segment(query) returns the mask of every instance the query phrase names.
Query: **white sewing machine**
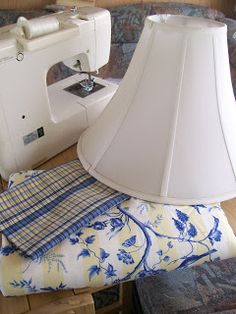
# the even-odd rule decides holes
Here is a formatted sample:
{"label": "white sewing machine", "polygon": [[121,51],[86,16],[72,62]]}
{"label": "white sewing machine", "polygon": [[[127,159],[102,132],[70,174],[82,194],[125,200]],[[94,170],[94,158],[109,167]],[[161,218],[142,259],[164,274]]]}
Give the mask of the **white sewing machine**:
{"label": "white sewing machine", "polygon": [[82,8],[77,12],[62,12],[28,21],[24,18],[19,18],[17,24],[0,28],[0,134],[0,173],[4,179],[8,179],[10,173],[21,170],[33,168],[70,146],[76,143],[81,132],[93,122],[102,111],[117,89],[116,85],[97,78],[93,81],[86,79],[86,74],[77,74],[49,86],[46,83],[47,72],[53,65],[61,61],[79,72],[94,72],[107,63],[109,58],[111,28],[109,11],[96,8]]}

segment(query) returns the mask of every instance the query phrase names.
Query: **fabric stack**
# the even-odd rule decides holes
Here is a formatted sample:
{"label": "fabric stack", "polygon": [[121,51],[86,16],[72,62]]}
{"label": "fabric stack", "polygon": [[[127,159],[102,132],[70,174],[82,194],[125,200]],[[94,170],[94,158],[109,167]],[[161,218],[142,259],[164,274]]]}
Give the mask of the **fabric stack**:
{"label": "fabric stack", "polygon": [[[32,257],[23,257],[22,252],[13,245],[5,235],[3,235],[0,262],[1,291],[5,295],[20,295],[46,291],[55,291],[61,289],[91,287],[111,285],[132,279],[155,275],[175,269],[181,269],[206,262],[236,256],[236,239],[224,213],[219,204],[184,206],[163,205],[130,198],[116,206],[112,207],[93,219],[84,227],[79,229],[75,232],[70,232],[66,239],[60,238],[61,242],[53,242],[51,250],[42,250]],[[50,185],[50,177],[47,172],[39,174],[31,171],[30,173],[20,173],[12,176],[10,183],[13,194],[5,194],[11,198],[7,202],[17,202],[19,199],[12,196],[33,182],[44,182],[43,186],[37,185],[38,189],[43,193],[46,184]],[[30,228],[26,226],[19,230],[22,237],[21,241],[27,245],[36,239],[44,243],[47,226],[42,229],[43,234],[35,234],[35,228]],[[54,222],[49,223],[49,229],[55,232],[58,219],[54,217]],[[70,199],[62,200],[68,205],[68,200],[76,201],[76,194],[72,194]],[[36,195],[34,191],[27,190],[28,195]],[[46,203],[55,201],[47,198]],[[42,221],[43,217],[38,217],[38,221]],[[13,219],[13,227],[17,225]],[[19,218],[23,217],[20,211]],[[69,216],[65,214],[63,218]]]}

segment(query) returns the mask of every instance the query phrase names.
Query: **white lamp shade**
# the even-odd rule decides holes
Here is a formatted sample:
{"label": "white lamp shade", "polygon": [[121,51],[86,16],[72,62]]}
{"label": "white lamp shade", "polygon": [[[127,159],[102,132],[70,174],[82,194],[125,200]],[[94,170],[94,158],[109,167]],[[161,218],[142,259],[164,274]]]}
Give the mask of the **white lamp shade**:
{"label": "white lamp shade", "polygon": [[236,195],[236,106],[232,88],[227,47],[227,29],[225,24],[205,19],[165,15],[148,17],[135,53],[127,72],[117,92],[97,121],[81,135],[78,145],[78,155],[85,169],[98,180],[115,189],[133,196],[153,202],[175,204],[205,204],[232,198]]}

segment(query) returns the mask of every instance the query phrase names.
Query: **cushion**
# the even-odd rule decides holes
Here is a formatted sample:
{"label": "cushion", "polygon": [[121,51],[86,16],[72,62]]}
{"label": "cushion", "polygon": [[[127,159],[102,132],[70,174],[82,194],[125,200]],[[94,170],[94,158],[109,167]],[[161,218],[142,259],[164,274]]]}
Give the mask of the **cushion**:
{"label": "cushion", "polygon": [[144,23],[146,16],[150,15],[159,14],[171,14],[193,16],[203,17],[207,18],[216,19],[224,18],[224,14],[218,11],[204,6],[200,6],[191,4],[175,3],[170,3],[156,3],[138,4],[119,6],[111,8],[110,11],[112,19],[112,43],[131,43],[135,42],[136,44],[139,39]]}
{"label": "cushion", "polygon": [[48,14],[49,12],[45,10],[4,10],[0,10],[0,27],[3,26],[10,24],[13,24],[17,22],[18,17],[23,16],[29,19],[37,17]]}
{"label": "cushion", "polygon": [[[236,255],[236,239],[224,213],[219,204],[187,206],[173,206],[154,203],[133,198],[122,203],[119,207],[111,209],[91,222],[87,227],[79,230],[36,261],[22,257],[3,235],[0,257],[0,266],[1,290],[4,295],[20,295],[38,292],[75,288],[92,287],[110,285],[129,280],[158,274],[176,269],[181,269],[206,262],[232,257]],[[11,178],[11,186],[24,180],[25,174],[18,174]]]}
{"label": "cushion", "polygon": [[236,48],[236,21],[235,19],[227,18],[222,18],[224,19],[220,19],[219,21],[226,24],[227,26],[227,35],[229,48]]}
{"label": "cushion", "polygon": [[222,22],[226,24],[227,26],[227,35],[229,51],[229,57],[231,65],[236,68],[236,20],[228,18],[219,19],[221,20],[219,21]]}
{"label": "cushion", "polygon": [[110,54],[109,63],[103,67],[99,70],[99,75],[105,78],[117,78],[122,79],[126,72],[128,68],[130,62],[132,58],[134,52],[136,48],[136,43],[122,43],[118,44],[112,44],[111,47]]}

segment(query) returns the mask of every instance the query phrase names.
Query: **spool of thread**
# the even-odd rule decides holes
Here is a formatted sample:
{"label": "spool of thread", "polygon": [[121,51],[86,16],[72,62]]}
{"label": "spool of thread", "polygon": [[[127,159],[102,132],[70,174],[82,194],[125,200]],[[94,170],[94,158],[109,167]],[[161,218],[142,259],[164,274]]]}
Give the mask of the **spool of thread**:
{"label": "spool of thread", "polygon": [[37,37],[55,32],[59,30],[59,22],[57,18],[52,16],[48,16],[50,17],[37,18],[30,20],[28,20],[24,17],[19,17],[17,21],[17,25],[23,29],[26,39],[32,39]]}

